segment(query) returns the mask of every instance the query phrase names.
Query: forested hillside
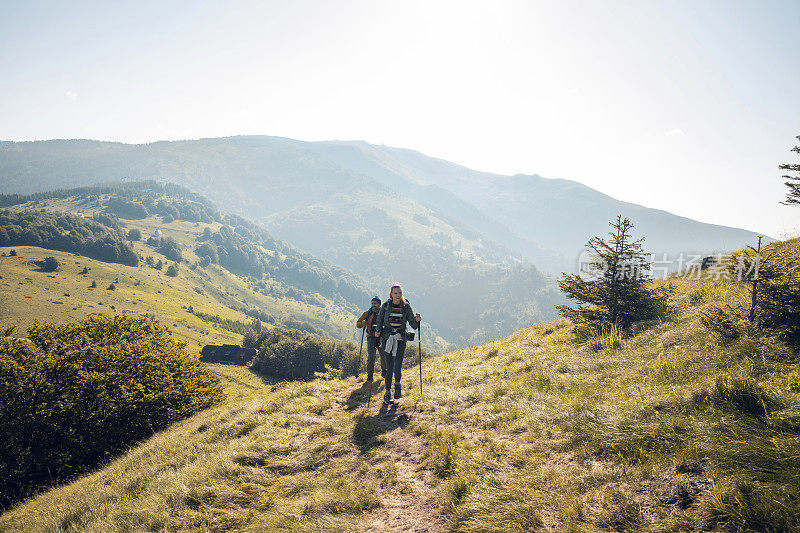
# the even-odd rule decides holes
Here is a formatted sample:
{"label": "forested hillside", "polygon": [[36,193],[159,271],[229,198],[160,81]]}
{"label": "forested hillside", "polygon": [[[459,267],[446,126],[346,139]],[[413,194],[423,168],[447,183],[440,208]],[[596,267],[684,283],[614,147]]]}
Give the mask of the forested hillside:
{"label": "forested hillside", "polygon": [[[174,328],[174,333],[194,346],[216,342],[240,342],[241,335],[252,320],[345,340],[355,340],[354,318],[371,296],[362,280],[343,269],[299,251],[272,237],[266,230],[238,216],[221,214],[209,201],[177,185],[149,182],[126,182],[72,190],[62,190],[28,196],[0,195],[3,206],[0,233],[14,239],[3,243],[0,270],[2,286],[0,324],[30,325],[33,319],[61,320],[96,313],[119,312],[156,315]],[[114,258],[96,252],[89,244],[102,237],[104,245],[109,239],[131,259],[125,264],[108,263]],[[60,264],[54,272],[45,272],[36,265],[50,255]],[[19,230],[15,222],[25,221],[26,230]]]}
{"label": "forested hillside", "polygon": [[[595,229],[620,212],[635,221],[638,234],[647,236],[648,253],[706,253],[736,249],[754,240],[753,232],[701,223],[660,211],[621,202],[573,181],[527,176],[503,176],[478,172],[412,151],[355,142],[306,142],[267,136],[236,137],[130,145],[86,140],[0,143],[0,186],[17,193],[90,184],[115,179],[153,178],[181,184],[210,198],[222,212],[232,212],[265,225],[273,235],[316,256],[352,271],[369,283],[370,291],[383,297],[391,282],[402,281],[414,306],[425,313],[426,321],[457,347],[511,333],[527,324],[555,318],[554,305],[564,303],[549,274],[576,270],[583,245]],[[266,258],[237,258],[249,268],[264,268]]]}

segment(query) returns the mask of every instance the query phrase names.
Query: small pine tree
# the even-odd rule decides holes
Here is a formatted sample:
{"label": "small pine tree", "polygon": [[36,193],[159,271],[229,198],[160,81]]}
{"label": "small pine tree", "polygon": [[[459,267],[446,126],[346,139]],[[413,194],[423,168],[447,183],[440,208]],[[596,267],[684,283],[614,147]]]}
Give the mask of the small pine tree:
{"label": "small pine tree", "polygon": [[96,281],[93,280],[91,285],[90,288],[96,288],[97,286],[97,285]]}
{"label": "small pine tree", "polygon": [[160,259],[159,259],[155,266],[156,269],[161,270],[163,267],[163,261]]}
{"label": "small pine tree", "polygon": [[128,235],[128,240],[131,241],[137,241],[141,240],[142,236],[140,230],[136,228],[133,228],[129,230]]}
{"label": "small pine tree", "polygon": [[[779,170],[784,170],[789,172],[789,174],[781,176],[786,179],[785,185],[789,188],[785,202],[780,202],[786,205],[800,205],[800,164],[787,163],[779,165]],[[791,149],[792,152],[800,153],[800,146],[796,146]],[[796,137],[800,141],[800,135]],[[791,173],[795,173],[797,175],[792,175]]]}
{"label": "small pine tree", "polygon": [[116,287],[114,283],[111,283],[107,289],[107,290],[112,291],[113,291],[117,288]]}
{"label": "small pine tree", "polygon": [[15,249],[11,249],[9,252],[9,256],[12,257],[17,256],[17,253]]}
{"label": "small pine tree", "polygon": [[177,265],[173,263],[173,264],[168,267],[165,273],[167,276],[176,277],[178,276],[178,269]]}
{"label": "small pine tree", "polygon": [[84,267],[80,273],[82,275],[87,275],[89,271],[89,268],[86,266],[84,266]]}
{"label": "small pine tree", "polygon": [[629,220],[619,215],[615,221],[608,224],[613,228],[608,241],[594,236],[586,246],[593,251],[588,272],[593,279],[585,279],[577,274],[563,274],[557,282],[562,292],[569,298],[580,302],[576,308],[563,305],[556,306],[560,313],[574,322],[597,330],[612,324],[622,329],[628,328],[634,321],[656,318],[666,302],[666,295],[661,291],[655,291],[650,288],[651,281],[647,276],[650,267],[640,244],[645,239],[631,240],[631,230],[634,226]]}

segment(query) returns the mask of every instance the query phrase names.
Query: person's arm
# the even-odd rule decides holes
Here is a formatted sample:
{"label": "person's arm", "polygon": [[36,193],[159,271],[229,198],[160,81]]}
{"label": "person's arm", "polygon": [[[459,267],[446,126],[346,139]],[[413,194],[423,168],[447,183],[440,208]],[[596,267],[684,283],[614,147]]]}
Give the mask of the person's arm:
{"label": "person's arm", "polygon": [[368,312],[369,311],[365,311],[356,322],[356,326],[359,330],[360,329],[364,327],[364,322],[367,316]]}
{"label": "person's arm", "polygon": [[378,333],[380,337],[383,334],[384,324],[385,311],[388,305],[384,304],[383,304],[380,309],[377,319],[378,329]]}
{"label": "person's arm", "polygon": [[416,321],[416,317],[409,303],[407,306],[408,310],[406,319],[408,324],[415,330],[419,330],[420,325],[419,327],[420,321]]}

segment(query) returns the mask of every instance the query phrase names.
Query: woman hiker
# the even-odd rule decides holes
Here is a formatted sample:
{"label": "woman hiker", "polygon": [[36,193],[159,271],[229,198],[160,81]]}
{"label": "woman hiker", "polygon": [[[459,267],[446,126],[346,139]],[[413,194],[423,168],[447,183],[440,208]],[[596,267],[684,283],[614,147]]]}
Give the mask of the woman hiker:
{"label": "woman hiker", "polygon": [[376,351],[380,358],[381,376],[385,378],[385,365],[383,353],[380,340],[380,329],[373,326],[378,324],[377,320],[381,305],[381,300],[376,296],[371,299],[371,307],[360,316],[356,324],[356,328],[365,328],[365,334],[367,341],[367,349],[368,359],[367,364],[368,382],[372,382],[375,363]]}
{"label": "woman hiker", "polygon": [[378,320],[383,346],[385,365],[385,386],[384,405],[392,403],[391,385],[393,375],[395,380],[394,398],[398,400],[401,396],[401,368],[407,340],[406,335],[406,323],[418,331],[422,316],[414,313],[408,301],[403,297],[402,286],[398,283],[394,283],[390,290],[390,298],[381,307]]}

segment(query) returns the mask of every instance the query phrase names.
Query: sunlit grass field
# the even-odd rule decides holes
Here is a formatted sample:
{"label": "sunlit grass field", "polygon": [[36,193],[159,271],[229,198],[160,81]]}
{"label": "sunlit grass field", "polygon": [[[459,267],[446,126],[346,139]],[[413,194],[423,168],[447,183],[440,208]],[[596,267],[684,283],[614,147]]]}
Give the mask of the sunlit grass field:
{"label": "sunlit grass field", "polygon": [[[240,343],[242,334],[230,331],[213,322],[203,320],[187,311],[190,306],[196,311],[226,319],[248,323],[253,320],[240,309],[255,308],[270,314],[279,322],[287,318],[308,323],[332,337],[344,340],[357,340],[354,324],[354,313],[317,294],[322,306],[286,297],[277,297],[261,292],[248,280],[213,264],[203,267],[189,268],[199,260],[193,251],[198,238],[207,226],[216,232],[220,225],[177,221],[164,224],[159,217],[153,216],[140,220],[125,220],[125,230],[140,229],[143,240],[130,244],[142,256],[164,261],[160,271],[142,262],[136,267],[100,261],[69,253],[28,246],[0,247],[0,279],[0,326],[18,325],[17,335],[35,321],[62,321],[76,319],[92,313],[149,314],[168,326],[176,339],[187,342],[189,351],[196,353],[205,344]],[[166,269],[173,262],[143,242],[157,230],[180,243],[184,261],[178,265],[178,277],[166,276]],[[94,202],[76,198],[41,201],[34,207],[55,211],[93,213]],[[53,255],[61,266],[56,272],[42,272],[33,262]],[[273,279],[265,279],[266,286],[281,285]],[[32,206],[23,204],[12,209],[26,209]],[[18,254],[15,258],[8,255],[13,248]]]}
{"label": "sunlit grass field", "polygon": [[673,278],[662,282],[674,286],[673,313],[660,322],[641,324],[635,336],[577,341],[572,326],[564,320],[535,325],[502,340],[424,360],[421,395],[418,368],[404,368],[404,397],[388,411],[379,404],[384,386],[376,383],[369,409],[363,377],[342,380],[325,377],[309,382],[267,383],[242,368],[211,368],[229,374],[227,402],[161,432],[97,472],[26,502],[0,517],[1,531],[449,531],[482,532],[535,531],[800,531],[800,376],[797,353],[770,337],[722,340],[702,327],[698,314],[712,303],[747,301],[747,286],[731,280]]}

